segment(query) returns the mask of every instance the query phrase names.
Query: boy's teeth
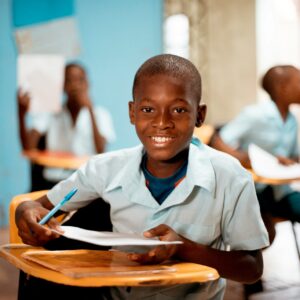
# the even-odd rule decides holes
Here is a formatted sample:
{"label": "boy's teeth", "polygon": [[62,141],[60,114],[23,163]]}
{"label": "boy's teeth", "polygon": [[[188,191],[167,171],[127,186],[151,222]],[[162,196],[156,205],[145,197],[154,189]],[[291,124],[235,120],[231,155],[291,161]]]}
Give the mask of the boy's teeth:
{"label": "boy's teeth", "polygon": [[169,137],[152,137],[152,141],[153,140],[156,142],[163,143],[171,140],[171,138]]}

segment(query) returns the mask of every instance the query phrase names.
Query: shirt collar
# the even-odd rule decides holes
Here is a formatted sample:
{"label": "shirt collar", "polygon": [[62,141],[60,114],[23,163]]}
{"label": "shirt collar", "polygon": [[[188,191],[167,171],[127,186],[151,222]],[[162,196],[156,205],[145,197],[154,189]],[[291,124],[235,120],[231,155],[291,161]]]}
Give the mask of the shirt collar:
{"label": "shirt collar", "polygon": [[[210,152],[207,146],[200,142],[198,146],[193,144],[190,145],[189,156],[189,160],[186,178],[188,185],[191,189],[195,186],[198,186],[203,188],[214,194],[216,186],[215,177],[215,172],[210,157]],[[127,157],[126,163],[119,171],[115,176],[106,189],[106,191],[109,191],[119,187],[125,187],[128,191],[136,194],[137,192],[136,188],[140,185],[145,186],[145,181],[143,173],[140,167],[142,157],[145,151],[142,145],[140,145],[128,151],[133,151]]]}
{"label": "shirt collar", "polygon": [[190,145],[189,158],[189,162],[187,172],[187,179],[191,185],[195,186],[195,185],[203,188],[209,191],[210,193],[215,194],[216,183],[215,179],[216,177],[214,169],[212,163],[210,159],[210,154],[209,147],[200,142],[199,146],[192,144]]}
{"label": "shirt collar", "polygon": [[271,118],[276,120],[278,122],[283,123],[281,124],[291,122],[293,118],[293,116],[290,111],[288,112],[287,117],[285,121],[283,121],[282,117],[274,100],[268,99],[270,100],[266,100],[263,104],[263,108],[267,116]]}

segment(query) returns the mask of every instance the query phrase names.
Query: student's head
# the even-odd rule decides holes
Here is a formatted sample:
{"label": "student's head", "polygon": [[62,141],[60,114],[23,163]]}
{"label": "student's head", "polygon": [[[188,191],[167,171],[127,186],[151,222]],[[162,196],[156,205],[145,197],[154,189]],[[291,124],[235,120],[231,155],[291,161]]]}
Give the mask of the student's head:
{"label": "student's head", "polygon": [[275,66],[269,69],[264,76],[262,80],[262,86],[263,88],[277,104],[282,103],[288,105],[294,103],[300,103],[300,70],[290,65],[278,65],[280,66]]}
{"label": "student's head", "polygon": [[80,65],[76,63],[71,63],[66,65],[65,69],[65,73],[64,90],[67,95],[72,98],[77,96],[76,95],[79,93],[83,92],[87,92],[88,88],[88,81],[86,72],[84,68]]}
{"label": "student's head", "polygon": [[201,78],[199,73],[195,66],[188,60],[174,55],[165,54],[153,57],[147,60],[138,70],[135,76],[133,86],[133,101],[129,102],[130,118],[131,123],[135,125],[136,131],[138,136],[145,148],[149,159],[160,161],[171,161],[187,150],[191,140],[195,126],[200,127],[204,120],[206,111],[206,105],[200,105],[201,95]]}

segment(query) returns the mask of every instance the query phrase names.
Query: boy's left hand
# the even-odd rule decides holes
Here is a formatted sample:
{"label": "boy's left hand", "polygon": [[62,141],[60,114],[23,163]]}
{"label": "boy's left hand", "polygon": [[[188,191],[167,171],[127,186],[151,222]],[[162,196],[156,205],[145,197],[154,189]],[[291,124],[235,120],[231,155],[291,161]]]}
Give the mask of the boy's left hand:
{"label": "boy's left hand", "polygon": [[278,162],[283,165],[287,166],[292,165],[296,163],[297,162],[289,158],[281,156],[277,156]]}
{"label": "boy's left hand", "polygon": [[[179,245],[162,245],[152,249],[148,252],[139,254],[140,253],[131,253],[127,255],[130,260],[138,262],[142,264],[158,264],[171,258],[176,254]],[[148,238],[159,237],[160,240],[165,241],[177,241],[182,240],[180,236],[170,227],[164,224],[162,224],[145,232],[144,231],[144,236]]]}

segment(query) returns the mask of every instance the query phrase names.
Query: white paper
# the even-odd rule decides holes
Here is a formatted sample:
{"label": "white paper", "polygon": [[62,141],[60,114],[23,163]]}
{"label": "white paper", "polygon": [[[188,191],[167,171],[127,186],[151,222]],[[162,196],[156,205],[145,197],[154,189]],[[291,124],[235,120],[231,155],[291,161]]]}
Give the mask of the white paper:
{"label": "white paper", "polygon": [[127,246],[131,245],[140,246],[153,246],[160,245],[177,244],[181,244],[181,241],[161,241],[157,239],[144,238],[144,237],[137,234],[131,234],[111,232],[104,232],[88,230],[76,227],[70,226],[61,226],[61,229],[65,232],[62,234],[58,232],[58,233],[68,238],[77,240],[102,246]]}
{"label": "white paper", "polygon": [[61,55],[68,59],[75,59],[80,53],[80,47],[79,34],[78,32],[76,18],[72,17],[66,17],[46,22],[20,28],[18,28],[15,32],[16,41],[18,48],[20,54],[52,54]]}
{"label": "white paper", "polygon": [[56,112],[60,110],[63,92],[64,75],[65,61],[63,57],[58,55],[20,55],[18,58],[18,86],[22,92],[28,92],[30,96],[30,112],[34,113],[51,112]]}
{"label": "white paper", "polygon": [[300,178],[300,164],[296,163],[292,165],[286,166],[279,163],[277,158],[254,144],[250,144],[248,149],[250,161],[251,161],[251,165],[255,173],[259,176],[272,179],[293,179]]}

